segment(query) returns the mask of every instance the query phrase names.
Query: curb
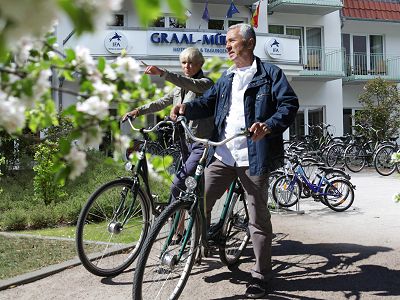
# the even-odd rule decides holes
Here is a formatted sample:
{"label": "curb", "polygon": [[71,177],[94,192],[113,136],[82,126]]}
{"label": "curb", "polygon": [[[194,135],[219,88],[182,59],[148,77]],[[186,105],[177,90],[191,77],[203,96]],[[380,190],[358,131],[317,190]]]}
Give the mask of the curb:
{"label": "curb", "polygon": [[3,280],[0,281],[0,291],[5,289],[12,288],[19,285],[29,283],[46,277],[62,271],[66,269],[74,267],[81,264],[80,259],[76,258],[57,264],[51,265],[42,269],[27,273],[13,277],[9,279]]}

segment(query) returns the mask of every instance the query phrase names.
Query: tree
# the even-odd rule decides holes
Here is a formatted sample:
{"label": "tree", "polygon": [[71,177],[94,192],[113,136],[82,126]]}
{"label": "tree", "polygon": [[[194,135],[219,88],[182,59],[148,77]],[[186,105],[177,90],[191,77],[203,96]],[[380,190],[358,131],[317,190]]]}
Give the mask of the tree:
{"label": "tree", "polygon": [[[139,64],[134,59],[123,54],[111,63],[102,58],[94,61],[87,48],[79,47],[73,49],[59,50],[54,36],[51,31],[58,16],[63,13],[70,19],[78,35],[84,32],[91,32],[105,24],[112,11],[121,9],[122,0],[22,0],[20,1],[0,1],[0,130],[12,137],[20,136],[24,128],[28,127],[32,132],[42,131],[51,126],[58,125],[57,113],[51,91],[58,91],[75,95],[78,102],[62,112],[62,116],[70,120],[73,127],[70,133],[60,140],[60,150],[53,164],[58,172],[58,178],[62,183],[67,177],[74,179],[84,171],[86,164],[85,148],[100,143],[106,129],[111,128],[115,143],[115,148],[127,147],[130,141],[128,137],[121,135],[119,128],[119,118],[109,116],[109,106],[116,105],[118,117],[125,113],[129,106],[138,106],[141,101],[156,98],[161,95],[161,91],[155,87],[147,76],[142,76],[139,72]],[[162,0],[132,0],[142,24],[146,24],[161,13]],[[63,77],[67,80],[79,82],[78,92],[64,90],[51,85],[50,76]],[[167,1],[171,9],[178,16],[184,16],[185,8],[185,0]],[[120,152],[115,151],[115,158]]]}
{"label": "tree", "polygon": [[[371,127],[379,131],[379,138],[386,139],[398,135],[400,126],[400,93],[395,84],[386,81],[381,78],[377,78],[368,82],[364,88],[365,92],[359,96],[359,101],[364,108],[355,115],[356,123],[366,125],[367,127]],[[372,133],[371,138],[375,139],[377,137]]]}

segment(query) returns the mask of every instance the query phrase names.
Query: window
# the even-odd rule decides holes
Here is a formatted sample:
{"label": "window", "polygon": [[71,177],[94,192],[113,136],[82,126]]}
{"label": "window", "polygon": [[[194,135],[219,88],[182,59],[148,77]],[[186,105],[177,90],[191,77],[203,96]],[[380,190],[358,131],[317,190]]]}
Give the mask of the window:
{"label": "window", "polygon": [[274,25],[272,24],[268,26],[269,33],[276,34],[283,34],[295,36],[299,37],[300,55],[300,62],[308,69],[321,70],[322,64],[322,51],[323,43],[322,34],[323,36],[322,28],[318,27],[308,27],[294,26]]}
{"label": "window", "polygon": [[284,26],[282,25],[269,25],[268,28],[269,33],[276,34],[284,34]]}
{"label": "window", "polygon": [[169,28],[186,28],[186,21],[179,20],[178,18],[173,17],[169,17]]}
{"label": "window", "polygon": [[124,14],[113,14],[112,20],[106,24],[109,26],[124,26]]}
{"label": "window", "polygon": [[212,19],[210,19],[208,23],[208,29],[220,30],[224,30],[224,20]]}
{"label": "window", "polygon": [[343,131],[344,135],[353,133],[352,132],[352,124],[353,120],[352,115],[352,109],[351,109],[345,108],[347,109],[343,109]]}
{"label": "window", "polygon": [[168,28],[186,28],[186,21],[179,20],[178,18],[170,16],[165,16],[155,19],[151,24],[150,22],[149,27]]}
{"label": "window", "polygon": [[208,29],[219,30],[226,30],[231,26],[240,23],[247,23],[247,19],[231,19],[227,20],[223,19],[210,19],[208,22]]}
{"label": "window", "polygon": [[290,136],[295,135],[297,139],[298,138],[305,135],[305,131],[304,130],[305,128],[304,109],[300,108],[297,113],[295,120],[290,127]]}
{"label": "window", "polygon": [[386,74],[387,70],[386,65],[386,61],[384,51],[384,35],[360,35],[342,34],[342,45],[346,51],[346,56],[347,74],[349,75],[353,74],[358,75],[369,75]]}

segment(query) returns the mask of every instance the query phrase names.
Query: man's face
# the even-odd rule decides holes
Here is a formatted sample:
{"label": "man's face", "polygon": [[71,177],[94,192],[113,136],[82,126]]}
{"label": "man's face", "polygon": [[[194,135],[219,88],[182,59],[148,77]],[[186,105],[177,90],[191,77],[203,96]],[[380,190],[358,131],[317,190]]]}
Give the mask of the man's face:
{"label": "man's face", "polygon": [[191,61],[190,60],[186,58],[181,61],[181,65],[183,73],[187,76],[190,77],[192,77],[199,72],[201,68],[201,65],[202,64]]}
{"label": "man's face", "polygon": [[242,59],[240,58],[247,57],[253,53],[253,49],[250,46],[243,38],[240,33],[240,29],[238,28],[234,28],[236,29],[232,29],[227,32],[226,41],[226,48],[228,52],[229,59],[236,63]]}

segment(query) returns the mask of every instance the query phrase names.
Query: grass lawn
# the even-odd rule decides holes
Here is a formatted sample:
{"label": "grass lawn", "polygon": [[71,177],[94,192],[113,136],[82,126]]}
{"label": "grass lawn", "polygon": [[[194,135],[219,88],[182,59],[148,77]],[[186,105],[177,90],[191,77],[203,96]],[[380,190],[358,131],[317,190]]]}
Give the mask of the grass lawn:
{"label": "grass lawn", "polygon": [[39,269],[54,264],[60,263],[73,258],[77,256],[76,253],[74,241],[65,241],[16,237],[6,237],[0,235],[0,280],[9,278]]}

